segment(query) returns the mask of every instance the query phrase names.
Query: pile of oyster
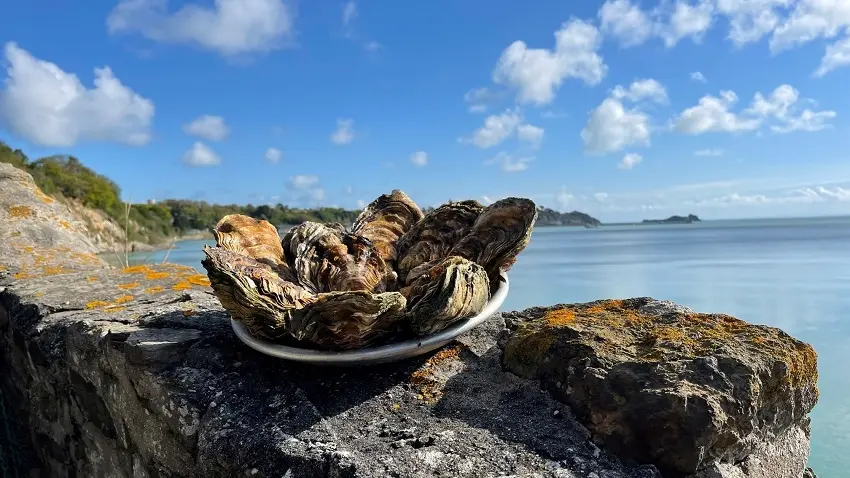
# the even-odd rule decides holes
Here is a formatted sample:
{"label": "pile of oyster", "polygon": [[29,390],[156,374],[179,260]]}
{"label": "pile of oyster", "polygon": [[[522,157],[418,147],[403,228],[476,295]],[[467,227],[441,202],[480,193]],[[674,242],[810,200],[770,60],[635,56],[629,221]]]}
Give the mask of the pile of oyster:
{"label": "pile of oyster", "polygon": [[217,298],[234,319],[241,320],[254,337],[316,349],[349,350],[431,334],[481,312],[501,280],[500,271],[509,269],[529,241],[538,210],[532,200],[509,197],[485,207],[473,200],[449,202],[425,214],[405,193],[397,190],[381,196],[365,208],[348,231],[342,224],[305,222],[289,230],[281,240],[274,225],[242,215],[226,215],[215,227],[216,247],[203,246],[206,257],[202,262]]}

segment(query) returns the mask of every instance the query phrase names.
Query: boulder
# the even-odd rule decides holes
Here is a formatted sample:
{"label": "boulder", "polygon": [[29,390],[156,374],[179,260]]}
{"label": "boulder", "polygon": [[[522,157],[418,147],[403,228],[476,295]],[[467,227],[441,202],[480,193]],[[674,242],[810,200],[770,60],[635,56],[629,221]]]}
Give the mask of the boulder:
{"label": "boulder", "polygon": [[675,304],[642,298],[534,308],[505,315],[514,332],[505,343],[504,367],[520,376],[537,381],[557,399],[568,404],[593,435],[594,441],[633,463],[653,463],[667,476],[687,476],[710,468],[741,464],[751,457],[768,456],[752,469],[763,467],[766,471],[744,476],[802,476],[808,455],[808,415],[818,399],[816,355],[813,349],[776,328],[753,325],[727,315],[697,313]]}

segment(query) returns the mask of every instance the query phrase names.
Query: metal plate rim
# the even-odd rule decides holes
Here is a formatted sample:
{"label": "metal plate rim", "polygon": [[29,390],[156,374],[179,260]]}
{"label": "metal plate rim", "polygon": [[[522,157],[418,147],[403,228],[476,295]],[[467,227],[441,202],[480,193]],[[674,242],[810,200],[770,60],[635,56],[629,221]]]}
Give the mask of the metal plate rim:
{"label": "metal plate rim", "polygon": [[240,321],[231,318],[231,326],[238,338],[248,346],[257,351],[267,355],[287,360],[324,365],[362,365],[392,362],[424,354],[441,347],[484,322],[499,310],[507,296],[509,289],[509,282],[507,274],[501,271],[499,285],[495,292],[480,313],[470,318],[461,321],[437,333],[415,339],[368,348],[348,351],[327,351],[292,347],[275,343],[252,336]]}

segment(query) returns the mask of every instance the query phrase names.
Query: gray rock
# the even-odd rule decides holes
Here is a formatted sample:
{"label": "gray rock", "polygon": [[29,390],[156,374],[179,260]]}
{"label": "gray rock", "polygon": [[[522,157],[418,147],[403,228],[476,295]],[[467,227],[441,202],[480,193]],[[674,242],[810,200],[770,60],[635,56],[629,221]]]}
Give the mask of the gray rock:
{"label": "gray rock", "polygon": [[590,429],[596,442],[603,444],[623,458],[657,465],[662,472],[675,476],[697,473],[717,464],[741,462],[759,456],[782,456],[781,460],[768,459],[761,464],[752,462],[747,476],[801,476],[808,453],[808,435],[788,434],[807,424],[807,415],[817,401],[816,355],[811,347],[774,328],[752,325],[725,315],[695,313],[675,305],[643,298],[541,308],[506,315],[516,331],[505,344],[504,365],[522,377],[539,380],[555,397],[570,405],[582,423]]}

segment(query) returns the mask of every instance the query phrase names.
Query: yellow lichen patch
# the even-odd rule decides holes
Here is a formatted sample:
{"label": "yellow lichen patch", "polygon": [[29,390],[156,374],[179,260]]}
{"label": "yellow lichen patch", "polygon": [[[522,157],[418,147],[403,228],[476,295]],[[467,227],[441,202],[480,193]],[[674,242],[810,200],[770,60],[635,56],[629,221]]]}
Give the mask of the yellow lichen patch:
{"label": "yellow lichen patch", "polygon": [[155,280],[167,278],[171,275],[170,274],[166,272],[161,272],[152,271],[145,273],[145,278],[149,280]]}
{"label": "yellow lichen patch", "polygon": [[41,297],[45,295],[46,293],[43,291],[39,291],[34,294],[36,298],[37,297]]}
{"label": "yellow lichen patch", "polygon": [[7,270],[7,267],[3,265],[0,265],[0,272],[3,272]]}
{"label": "yellow lichen patch", "polygon": [[574,311],[570,309],[562,308],[564,309],[557,309],[547,312],[544,319],[548,325],[554,327],[568,325],[575,323],[576,315]]}
{"label": "yellow lichen patch", "polygon": [[23,251],[26,253],[33,253],[35,249],[31,246],[27,246],[23,248]]}
{"label": "yellow lichen patch", "polygon": [[135,296],[129,295],[124,295],[114,300],[114,303],[118,304],[122,304],[133,300]]}
{"label": "yellow lichen patch", "polygon": [[30,273],[25,271],[21,271],[14,274],[14,276],[13,276],[16,280],[27,279],[35,277],[35,276]]}
{"label": "yellow lichen patch", "polygon": [[109,303],[104,301],[98,300],[94,300],[96,301],[91,301],[86,304],[86,309],[94,309],[101,308],[105,307],[109,305]]}
{"label": "yellow lichen patch", "polygon": [[97,277],[91,276],[87,276],[87,281],[91,283],[92,282],[96,282],[98,280]]}
{"label": "yellow lichen patch", "polygon": [[192,289],[193,285],[187,281],[181,281],[171,287],[173,291],[174,290],[178,291]]}
{"label": "yellow lichen patch", "polygon": [[185,280],[191,284],[201,286],[210,286],[210,282],[207,276],[200,274],[196,274],[185,278]]}
{"label": "yellow lichen patch", "polygon": [[63,227],[65,229],[73,230],[73,225],[72,227],[71,223],[66,220],[60,220],[59,222],[62,228]]}
{"label": "yellow lichen patch", "polygon": [[138,265],[134,266],[125,267],[121,272],[129,274],[132,273],[145,273],[152,272],[151,268],[146,265]]}
{"label": "yellow lichen patch", "polygon": [[156,286],[145,289],[145,293],[150,294],[157,293],[162,291],[165,289],[161,286]]}
{"label": "yellow lichen patch", "polygon": [[36,187],[35,189],[35,193],[38,198],[43,202],[47,204],[50,204],[56,201],[53,197],[49,196],[41,191],[40,189]]}
{"label": "yellow lichen patch", "polygon": [[11,206],[8,208],[8,212],[12,218],[28,218],[34,216],[34,212],[31,208],[27,206],[18,205],[16,206]]}
{"label": "yellow lichen patch", "polygon": [[449,347],[441,350],[428,359],[423,365],[412,374],[410,379],[411,383],[419,392],[417,398],[428,404],[436,403],[443,395],[442,389],[443,384],[433,376],[434,368],[443,362],[453,359],[458,358],[462,346],[457,346]]}
{"label": "yellow lichen patch", "polygon": [[122,290],[128,290],[133,289],[139,287],[140,284],[137,282],[134,282],[130,283],[118,284],[117,287],[118,288]]}
{"label": "yellow lichen patch", "polygon": [[109,313],[113,313],[125,310],[126,306],[115,305],[111,305],[104,308],[104,311]]}

